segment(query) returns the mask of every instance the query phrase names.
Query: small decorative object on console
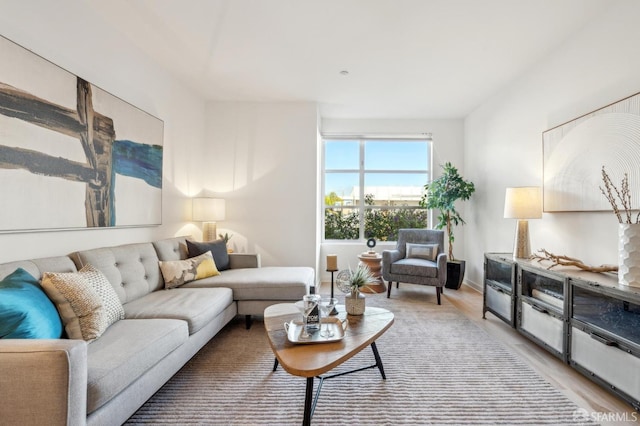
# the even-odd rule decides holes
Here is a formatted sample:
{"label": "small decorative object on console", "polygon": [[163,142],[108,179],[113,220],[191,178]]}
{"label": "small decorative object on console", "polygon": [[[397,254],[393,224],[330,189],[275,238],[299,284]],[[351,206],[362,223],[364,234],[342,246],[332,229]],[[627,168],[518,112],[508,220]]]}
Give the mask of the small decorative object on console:
{"label": "small decorative object on console", "polygon": [[551,269],[556,266],[574,266],[582,270],[592,272],[614,272],[618,270],[618,267],[614,265],[609,265],[591,266],[584,264],[581,260],[563,255],[556,255],[544,249],[541,249],[537,251],[542,254],[534,254],[531,258],[539,261],[542,260],[548,260],[554,262],[546,269]]}
{"label": "small decorative object on console", "polygon": [[[631,203],[631,192],[629,188],[629,181],[628,174],[625,172],[621,182],[621,188],[619,189],[614,185],[603,166],[602,169],[602,178],[605,188],[600,187],[600,190],[609,202],[619,222],[618,257],[618,281],[620,285],[638,287],[640,287],[640,211],[634,218],[631,213],[632,208]],[[621,208],[617,205],[620,200]]]}

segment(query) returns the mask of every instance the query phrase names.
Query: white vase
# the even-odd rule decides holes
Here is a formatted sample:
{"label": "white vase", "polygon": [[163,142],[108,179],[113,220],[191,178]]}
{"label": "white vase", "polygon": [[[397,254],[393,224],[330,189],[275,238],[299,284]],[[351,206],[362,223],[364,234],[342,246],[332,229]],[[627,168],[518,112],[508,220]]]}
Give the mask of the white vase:
{"label": "white vase", "polygon": [[640,224],[619,224],[618,260],[618,280],[620,285],[636,287],[640,287]]}
{"label": "white vase", "polygon": [[345,295],[345,306],[346,310],[349,315],[363,315],[365,311],[365,297],[359,292],[352,292],[352,293]]}

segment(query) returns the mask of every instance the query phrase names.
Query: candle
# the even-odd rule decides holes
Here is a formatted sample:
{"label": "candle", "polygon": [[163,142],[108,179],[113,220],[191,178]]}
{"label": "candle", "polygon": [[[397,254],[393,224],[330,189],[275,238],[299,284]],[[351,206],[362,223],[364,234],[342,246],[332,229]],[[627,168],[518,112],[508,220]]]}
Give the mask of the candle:
{"label": "candle", "polygon": [[335,271],[338,269],[337,264],[337,255],[331,254],[327,256],[326,262],[327,264],[327,270],[330,271]]}

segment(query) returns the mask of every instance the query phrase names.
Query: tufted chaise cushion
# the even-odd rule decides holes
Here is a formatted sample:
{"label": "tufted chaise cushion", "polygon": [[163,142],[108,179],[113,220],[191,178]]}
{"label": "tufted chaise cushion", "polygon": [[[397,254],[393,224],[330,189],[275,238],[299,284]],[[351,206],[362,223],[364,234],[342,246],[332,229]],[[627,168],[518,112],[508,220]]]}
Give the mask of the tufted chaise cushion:
{"label": "tufted chaise cushion", "polygon": [[114,288],[120,300],[124,304],[130,302],[156,290],[163,289],[164,285],[158,264],[158,258],[152,243],[138,243],[106,248],[100,248],[76,252],[70,255],[79,269],[89,264],[102,271]]}
{"label": "tufted chaise cushion", "polygon": [[186,243],[186,237],[175,237],[152,242],[154,247],[160,260],[165,261],[183,260],[188,258],[189,256]]}

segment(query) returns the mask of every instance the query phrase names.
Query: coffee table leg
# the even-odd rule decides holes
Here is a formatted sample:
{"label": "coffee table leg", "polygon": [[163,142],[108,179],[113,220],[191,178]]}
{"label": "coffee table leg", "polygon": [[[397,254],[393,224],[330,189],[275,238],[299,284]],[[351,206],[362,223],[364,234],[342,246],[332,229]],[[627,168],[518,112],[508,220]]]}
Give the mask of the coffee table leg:
{"label": "coffee table leg", "polygon": [[277,358],[275,358],[274,363],[273,369],[274,373],[276,371],[279,364],[279,362]]}
{"label": "coffee table leg", "polygon": [[376,366],[377,366],[382,376],[382,378],[386,380],[386,377],[381,359],[377,349],[376,343],[372,341],[371,345],[372,351],[373,351],[376,362]]}
{"label": "coffee table leg", "polygon": [[311,422],[312,411],[313,397],[314,377],[308,377],[307,380],[306,387],[305,400],[304,411],[303,426],[310,426]]}

